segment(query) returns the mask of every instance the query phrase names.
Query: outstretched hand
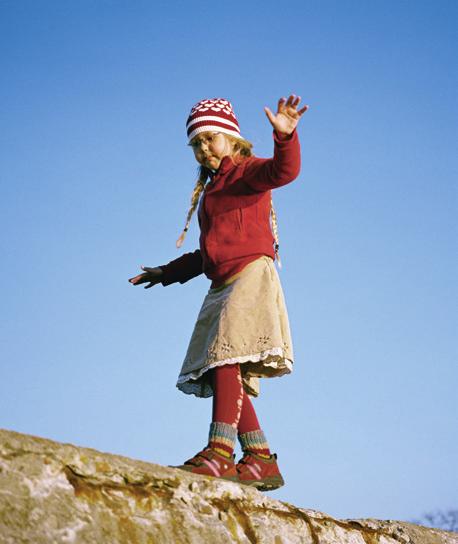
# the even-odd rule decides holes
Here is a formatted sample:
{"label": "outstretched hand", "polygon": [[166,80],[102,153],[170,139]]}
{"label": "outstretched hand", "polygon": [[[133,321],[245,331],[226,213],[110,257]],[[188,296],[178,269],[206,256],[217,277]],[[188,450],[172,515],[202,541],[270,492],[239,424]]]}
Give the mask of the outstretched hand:
{"label": "outstretched hand", "polygon": [[143,288],[147,289],[161,282],[163,273],[162,269],[159,267],[147,267],[141,266],[141,269],[145,271],[145,272],[127,280],[134,285],[139,285],[145,283],[149,283]]}
{"label": "outstretched hand", "polygon": [[299,111],[297,108],[301,100],[301,96],[291,95],[287,98],[279,98],[277,109],[277,113],[275,114],[267,107],[263,108],[266,114],[275,131],[280,134],[290,135],[295,129],[301,117],[308,109],[308,105],[303,106]]}

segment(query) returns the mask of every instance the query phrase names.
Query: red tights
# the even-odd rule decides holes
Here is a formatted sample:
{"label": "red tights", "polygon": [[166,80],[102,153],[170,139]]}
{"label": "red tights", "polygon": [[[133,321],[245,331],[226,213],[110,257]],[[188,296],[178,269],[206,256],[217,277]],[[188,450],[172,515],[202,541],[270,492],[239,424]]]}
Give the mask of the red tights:
{"label": "red tights", "polygon": [[213,369],[213,407],[212,422],[223,422],[232,425],[236,425],[239,434],[260,430],[260,426],[252,402],[243,387],[239,363],[238,364],[226,365]]}

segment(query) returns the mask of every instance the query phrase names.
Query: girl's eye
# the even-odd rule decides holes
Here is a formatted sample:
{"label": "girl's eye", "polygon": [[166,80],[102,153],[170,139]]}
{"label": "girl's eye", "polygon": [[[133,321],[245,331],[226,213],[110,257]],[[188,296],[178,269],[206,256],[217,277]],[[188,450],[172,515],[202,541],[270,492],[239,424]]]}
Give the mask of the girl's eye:
{"label": "girl's eye", "polygon": [[194,140],[193,142],[189,144],[193,149],[196,149],[200,147],[203,143],[210,144],[211,144],[220,133],[217,132],[213,134],[205,137],[206,138],[198,139]]}

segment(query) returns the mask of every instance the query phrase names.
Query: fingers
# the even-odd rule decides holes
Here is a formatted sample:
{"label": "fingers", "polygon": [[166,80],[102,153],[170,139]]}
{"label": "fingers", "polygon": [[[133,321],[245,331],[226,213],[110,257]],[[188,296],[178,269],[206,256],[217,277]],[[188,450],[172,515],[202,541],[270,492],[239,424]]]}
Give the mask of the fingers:
{"label": "fingers", "polygon": [[159,267],[149,267],[141,266],[141,269],[145,271],[145,272],[127,280],[134,285],[137,285],[149,282],[152,284],[147,287],[150,287],[155,284],[161,282],[161,277],[163,273],[162,269]]}
{"label": "fingers", "polygon": [[[301,97],[297,95],[291,94],[288,98],[282,97],[278,100],[277,109],[277,115],[280,113],[288,115],[291,115],[293,110],[300,116],[308,110],[309,105],[303,106],[299,111],[297,108],[301,100]],[[263,108],[272,125],[274,124],[276,116],[272,112],[268,107]]]}
{"label": "fingers", "polygon": [[155,267],[143,267],[142,265],[142,269],[149,274],[153,274],[151,275],[157,276],[162,274],[162,272],[159,268]]}
{"label": "fingers", "polygon": [[301,97],[297,95],[291,94],[287,99],[281,98],[278,103],[279,112],[291,108],[297,111],[299,116],[306,112],[309,107],[310,106],[306,105],[299,110],[297,108],[301,100]]}
{"label": "fingers", "polygon": [[300,97],[292,94],[292,95],[289,96],[286,102],[286,107],[291,107],[296,108],[300,101]]}
{"label": "fingers", "polygon": [[128,281],[134,285],[140,285],[144,283],[149,283],[143,288],[147,289],[159,283],[160,283],[160,278],[156,278],[152,279],[151,277],[146,274],[142,274],[144,275],[137,276],[128,280]]}
{"label": "fingers", "polygon": [[300,116],[304,114],[303,113],[309,109],[309,107],[310,106],[306,105],[304,107],[299,110],[298,109],[298,113]]}
{"label": "fingers", "polygon": [[161,282],[160,281],[159,279],[158,279],[154,279],[156,280],[150,280],[149,284],[144,287],[144,289],[148,289]]}
{"label": "fingers", "polygon": [[149,280],[146,279],[146,274],[142,274],[135,277],[129,279],[128,281],[134,285],[140,284],[145,282]]}
{"label": "fingers", "polygon": [[274,125],[275,121],[275,116],[272,112],[268,107],[264,107],[264,110],[271,124]]}
{"label": "fingers", "polygon": [[281,98],[278,103],[279,112],[285,110],[283,109],[292,108],[296,108],[300,101],[300,97],[292,94],[286,99],[287,98]]}

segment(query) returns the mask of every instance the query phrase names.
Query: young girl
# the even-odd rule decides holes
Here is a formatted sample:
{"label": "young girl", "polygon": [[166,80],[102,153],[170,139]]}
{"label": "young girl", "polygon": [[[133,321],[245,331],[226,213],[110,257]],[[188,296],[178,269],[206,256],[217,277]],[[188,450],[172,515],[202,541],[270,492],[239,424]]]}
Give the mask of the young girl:
{"label": "young girl", "polygon": [[[177,384],[181,391],[201,397],[213,396],[213,410],[207,446],[178,468],[191,472],[232,480],[264,490],[276,489],[284,484],[276,461],[277,455],[271,453],[250,398],[259,394],[258,378],[279,376],[292,372],[293,354],[287,314],[281,287],[273,261],[279,255],[276,217],[272,205],[271,190],[291,182],[298,176],[300,167],[300,150],[296,127],[307,106],[298,109],[300,97],[292,95],[279,100],[276,115],[267,107],[264,111],[273,128],[274,154],[272,159],[257,158],[252,153],[252,145],[241,136],[238,122],[230,102],[221,98],[202,100],[193,107],[187,121],[187,132],[189,143],[200,166],[200,173],[193,192],[185,228],[176,245],[181,247],[193,213],[199,205],[200,249],[158,267],[141,267],[144,272],[128,280],[134,285],[146,284],[146,289],[160,283],[165,286],[177,282],[184,283],[203,272],[212,282],[199,314]],[[235,465],[233,454],[237,437],[243,450],[243,458]]]}

